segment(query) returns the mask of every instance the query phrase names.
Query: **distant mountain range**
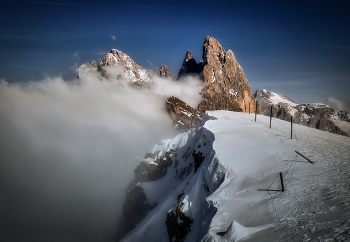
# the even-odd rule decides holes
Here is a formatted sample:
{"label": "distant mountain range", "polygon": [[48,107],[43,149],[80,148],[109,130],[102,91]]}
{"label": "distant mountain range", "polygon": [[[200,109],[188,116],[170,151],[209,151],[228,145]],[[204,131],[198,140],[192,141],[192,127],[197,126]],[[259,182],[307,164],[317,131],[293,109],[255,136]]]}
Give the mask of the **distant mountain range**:
{"label": "distant mountain range", "polygon": [[181,80],[187,76],[195,76],[203,80],[203,88],[201,92],[203,99],[201,103],[196,107],[191,107],[182,100],[177,97],[169,97],[166,101],[166,106],[176,128],[183,131],[200,126],[203,112],[213,110],[223,110],[243,112],[255,112],[256,108],[255,99],[259,102],[258,114],[270,116],[270,108],[273,104],[273,117],[288,121],[293,116],[293,122],[326,131],[342,135],[350,135],[350,117],[348,112],[344,111],[338,111],[324,104],[296,104],[291,98],[262,89],[257,90],[254,96],[252,91],[242,68],[238,63],[232,51],[231,50],[225,51],[218,41],[211,37],[206,37],[203,44],[203,60],[197,63],[190,51],[191,50],[187,50],[185,57],[176,77],[164,63],[161,67],[158,72],[145,69],[138,65],[126,54],[119,50],[113,49],[98,63],[95,61],[81,65],[78,72],[78,77],[83,78],[87,76],[92,72],[97,72],[100,79],[120,79],[127,80],[130,85],[139,88],[152,87],[152,77],[156,75],[165,78],[169,78],[175,81]]}
{"label": "distant mountain range", "polygon": [[270,116],[272,105],[272,116],[283,120],[290,121],[293,115],[293,122],[314,128],[333,133],[347,136],[350,135],[350,114],[346,111],[338,111],[327,105],[322,103],[300,104],[295,103],[291,98],[263,89],[260,89],[255,92],[254,96],[258,102],[258,107],[263,115]]}

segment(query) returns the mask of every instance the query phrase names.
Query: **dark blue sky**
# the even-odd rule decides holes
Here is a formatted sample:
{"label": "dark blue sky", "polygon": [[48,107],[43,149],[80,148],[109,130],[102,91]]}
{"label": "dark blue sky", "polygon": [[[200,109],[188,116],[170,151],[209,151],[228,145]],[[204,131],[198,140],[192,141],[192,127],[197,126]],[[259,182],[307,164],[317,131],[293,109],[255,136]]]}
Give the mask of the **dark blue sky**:
{"label": "dark blue sky", "polygon": [[263,88],[289,96],[297,102],[323,102],[330,96],[350,102],[350,23],[349,4],[345,1],[189,1],[76,1],[72,0],[40,1],[12,1],[0,1],[0,78],[10,82],[24,82],[41,80],[46,76],[61,76],[66,80],[72,80],[76,75],[75,69],[84,62],[95,60],[100,61],[106,52],[114,48],[118,49],[129,55],[134,61],[145,68],[157,70],[164,63],[176,74],[181,65],[187,49],[190,49],[197,61],[201,59],[203,39],[208,35],[217,39],[226,50],[231,49],[235,54],[239,63],[243,68],[253,91],[259,88]]}

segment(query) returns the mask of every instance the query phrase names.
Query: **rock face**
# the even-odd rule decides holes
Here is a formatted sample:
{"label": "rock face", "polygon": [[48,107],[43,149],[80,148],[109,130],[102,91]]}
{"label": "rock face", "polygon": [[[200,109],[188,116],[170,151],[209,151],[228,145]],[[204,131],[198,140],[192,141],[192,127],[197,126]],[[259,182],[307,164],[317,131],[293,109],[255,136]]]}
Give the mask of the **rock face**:
{"label": "rock face", "polygon": [[[111,51],[107,53],[105,57],[100,61],[97,67],[97,70],[101,75],[103,77],[110,80],[117,79],[122,79],[127,80],[130,85],[137,87],[149,87],[152,82],[151,78],[154,73],[153,71],[145,69],[138,65],[126,54],[116,49],[112,49]],[[80,78],[82,73],[84,73],[87,67],[96,67],[96,62],[92,65],[83,64],[79,69],[78,75]]]}
{"label": "rock face", "polygon": [[[181,79],[189,75],[197,76],[203,80],[204,86],[201,92],[204,100],[198,105],[197,110],[191,107],[181,100],[175,97],[168,98],[166,104],[170,115],[176,128],[183,131],[200,126],[203,111],[216,110],[224,110],[249,112],[249,106],[252,113],[256,109],[255,100],[252,92],[242,68],[238,63],[231,49],[226,52],[217,40],[211,37],[206,37],[204,41],[202,59],[198,64],[189,50],[187,50],[183,63],[179,70],[177,80]],[[102,77],[110,80],[119,79],[127,80],[129,84],[135,87],[151,87],[153,71],[144,69],[138,65],[127,55],[116,49],[112,49],[97,66],[95,62],[83,64],[79,69],[78,77],[81,78],[97,69],[102,81]],[[162,65],[158,73],[159,76],[168,78],[169,77],[175,80],[175,76],[166,65]]]}
{"label": "rock face", "polygon": [[124,218],[122,227],[124,232],[120,237],[124,235],[124,233],[130,231],[135,228],[136,225],[141,222],[144,217],[148,214],[148,212],[152,210],[156,205],[150,205],[147,200],[146,197],[145,193],[142,187],[136,185],[129,190],[128,191],[126,195],[126,199],[124,204],[123,207],[123,218]]}
{"label": "rock face", "polygon": [[185,76],[188,75],[199,75],[202,70],[202,63],[197,64],[190,50],[187,50],[185,58],[181,67],[179,70],[178,75],[178,79],[180,79]]}
{"label": "rock face", "polygon": [[191,107],[181,100],[173,96],[172,96],[166,100],[167,109],[169,113],[173,120],[173,123],[176,128],[181,131],[186,131],[192,128],[198,127],[201,125],[201,121],[203,116],[203,113]]}
{"label": "rock face", "polygon": [[228,49],[227,53],[217,40],[211,37],[206,37],[203,46],[203,61],[202,59],[203,69],[202,74],[204,82],[204,87],[202,91],[203,97],[207,100],[203,100],[198,107],[199,111],[216,110],[223,110],[248,112],[249,104],[252,111],[256,109],[254,96],[242,68],[238,63],[233,52]]}
{"label": "rock face", "polygon": [[[212,158],[212,144],[213,136],[201,128],[189,130],[187,133],[178,134],[178,138],[161,141],[150,150],[134,171],[135,177],[127,190],[126,197],[123,208],[123,218],[121,219],[118,234],[119,238],[123,237],[145,218],[150,211],[157,207],[157,202],[162,200],[173,192],[171,189],[156,191],[150,196],[150,190],[146,190],[149,184],[165,184],[164,180],[168,181],[169,178],[173,180],[172,185],[176,186],[199,171],[200,167],[206,158]],[[187,192],[184,188],[182,194],[178,195],[173,208],[164,213],[165,225],[170,236],[176,238],[176,241],[183,241],[189,231],[191,231],[190,227],[193,222],[187,211],[189,206],[187,203],[187,197],[183,195]],[[208,188],[203,188],[204,192],[198,190],[197,192],[208,195]],[[184,140],[190,140],[189,144],[185,146]]]}
{"label": "rock face", "polygon": [[175,158],[176,149],[169,147],[167,150],[163,151],[164,142],[160,142],[150,151],[146,154],[143,161],[142,160],[135,170],[135,177],[129,186],[126,193],[126,198],[123,207],[123,217],[118,228],[118,237],[122,238],[147,216],[148,212],[154,209],[159,204],[155,203],[150,203],[147,198],[143,187],[139,185],[146,182],[155,181],[165,176],[170,165],[172,165]]}
{"label": "rock face", "polygon": [[[226,52],[217,40],[211,37],[206,37],[203,46],[203,59],[198,64],[195,60],[191,52],[187,50],[185,58],[181,67],[178,73],[178,80],[188,75],[192,75],[199,76],[204,82],[204,87],[201,92],[204,99],[198,106],[200,113],[211,110],[224,110],[244,112],[261,112],[257,109],[254,96],[242,68],[238,63],[231,49]],[[201,123],[196,121],[194,125],[189,125],[189,118],[185,115],[179,115],[180,105],[187,105],[182,102],[172,102],[172,106],[168,109],[174,121],[174,124],[182,130],[195,127]],[[173,110],[179,110],[175,115]]]}
{"label": "rock face", "polygon": [[259,108],[263,115],[270,116],[271,106],[272,104],[272,116],[286,121],[290,121],[293,115],[293,122],[333,133],[347,136],[349,135],[350,125],[350,116],[348,112],[335,110],[327,105],[318,103],[312,104],[296,104],[293,100],[288,97],[268,91],[264,89],[258,89],[254,95],[258,101]]}
{"label": "rock face", "polygon": [[167,229],[169,240],[169,241],[180,242],[184,242],[188,233],[191,232],[191,226],[193,222],[193,221],[190,217],[185,215],[185,214],[182,210],[184,203],[180,203],[176,208],[175,211],[169,211],[166,216],[166,222],[165,222]]}
{"label": "rock face", "polygon": [[164,63],[159,70],[158,73],[159,76],[162,77],[174,79],[176,79],[175,75],[172,72]]}

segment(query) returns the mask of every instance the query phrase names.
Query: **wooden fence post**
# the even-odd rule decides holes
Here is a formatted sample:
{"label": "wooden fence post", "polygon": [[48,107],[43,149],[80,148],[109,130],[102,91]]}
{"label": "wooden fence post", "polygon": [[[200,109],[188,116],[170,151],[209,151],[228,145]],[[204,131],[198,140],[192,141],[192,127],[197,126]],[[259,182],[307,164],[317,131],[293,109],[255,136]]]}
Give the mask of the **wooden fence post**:
{"label": "wooden fence post", "polygon": [[283,177],[281,172],[279,173],[280,175],[281,184],[282,188],[282,192],[286,191],[284,190]]}
{"label": "wooden fence post", "polygon": [[256,104],[255,117],[255,123],[256,121],[257,112],[258,100],[256,100]]}
{"label": "wooden fence post", "polygon": [[293,116],[291,116],[291,140],[293,136]]}
{"label": "wooden fence post", "polygon": [[270,128],[271,130],[271,126],[272,114],[272,107],[273,105],[271,103],[271,107],[270,118]]}
{"label": "wooden fence post", "polygon": [[312,164],[315,163],[311,161],[311,160],[307,158],[303,155],[297,151],[295,151],[296,153],[308,161]]}

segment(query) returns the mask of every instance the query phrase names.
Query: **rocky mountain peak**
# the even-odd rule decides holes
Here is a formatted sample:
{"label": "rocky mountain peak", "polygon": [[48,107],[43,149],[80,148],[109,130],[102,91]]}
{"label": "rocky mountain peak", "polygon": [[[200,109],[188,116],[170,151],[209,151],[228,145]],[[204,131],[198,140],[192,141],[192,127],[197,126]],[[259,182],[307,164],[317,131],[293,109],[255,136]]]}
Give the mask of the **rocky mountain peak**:
{"label": "rocky mountain peak", "polygon": [[89,63],[84,64],[79,67],[78,73],[78,77],[81,78],[86,74],[92,71],[91,67],[95,67],[102,77],[112,80],[115,79],[123,79],[128,81],[132,86],[139,87],[150,86],[152,82],[151,78],[153,74],[153,71],[145,69],[135,63],[130,56],[116,49],[112,49],[111,51],[107,53],[103,59],[96,66],[96,61]]}
{"label": "rocky mountain peak", "polygon": [[202,91],[203,97],[207,100],[203,100],[199,105],[199,110],[203,111],[210,110],[219,110],[242,111],[249,112],[247,107],[251,106],[251,110],[255,110],[255,99],[242,68],[238,63],[234,54],[231,50],[226,51],[217,40],[212,37],[207,36],[204,41],[203,48],[203,73],[204,87]]}
{"label": "rocky mountain peak", "polygon": [[[199,104],[197,109],[188,109],[186,113],[193,113],[190,119],[182,111],[187,109],[187,104],[179,100],[174,97],[167,100],[168,110],[177,125],[183,130],[201,125],[199,121],[203,112],[211,110],[219,110],[240,111],[249,112],[249,106],[252,113],[256,108],[255,99],[242,68],[238,63],[234,54],[231,50],[226,51],[222,46],[215,38],[207,36],[204,40],[203,47],[202,60],[198,63],[195,59],[190,50],[187,51],[181,67],[178,73],[178,79],[188,75],[196,75],[203,80],[204,86],[201,92],[204,100]],[[151,77],[154,73],[153,71],[144,69],[138,65],[126,54],[116,49],[113,49],[98,63],[97,70],[104,78],[112,80],[119,79],[127,80],[132,85],[136,87],[150,87],[152,83]],[[173,73],[166,65],[162,65],[157,74],[162,77],[174,77]],[[79,74],[84,72],[85,69],[91,71],[96,64],[83,64],[79,70]]]}
{"label": "rocky mountain peak", "polygon": [[153,71],[145,69],[138,65],[126,54],[116,49],[113,49],[109,52],[108,52],[101,62],[98,65],[98,69],[104,75],[108,78],[108,73],[104,71],[104,67],[109,66],[114,67],[118,66],[122,67],[122,72],[117,74],[113,73],[112,75],[116,75],[115,77],[118,79],[124,78],[128,80],[130,84],[132,84],[138,87],[147,86],[151,85],[151,76],[153,75]]}
{"label": "rocky mountain peak", "polygon": [[203,54],[202,58],[204,62],[206,62],[210,61],[210,57],[209,59],[207,58],[211,56],[207,54],[212,53],[216,53],[220,55],[220,56],[224,56],[225,52],[224,48],[221,45],[215,38],[208,36],[207,36],[204,41],[203,46]]}
{"label": "rocky mountain peak", "polygon": [[199,74],[200,70],[200,66],[195,60],[190,50],[187,50],[183,63],[178,73],[178,79],[179,79],[184,76],[189,75],[195,75]]}
{"label": "rocky mountain peak", "polygon": [[194,58],[191,52],[189,51],[191,50],[187,50],[185,58],[184,63],[190,61],[188,60],[194,59]]}
{"label": "rocky mountain peak", "polygon": [[176,79],[175,75],[172,72],[164,63],[159,70],[158,73],[159,76],[162,77],[168,78],[169,76],[172,79]]}

